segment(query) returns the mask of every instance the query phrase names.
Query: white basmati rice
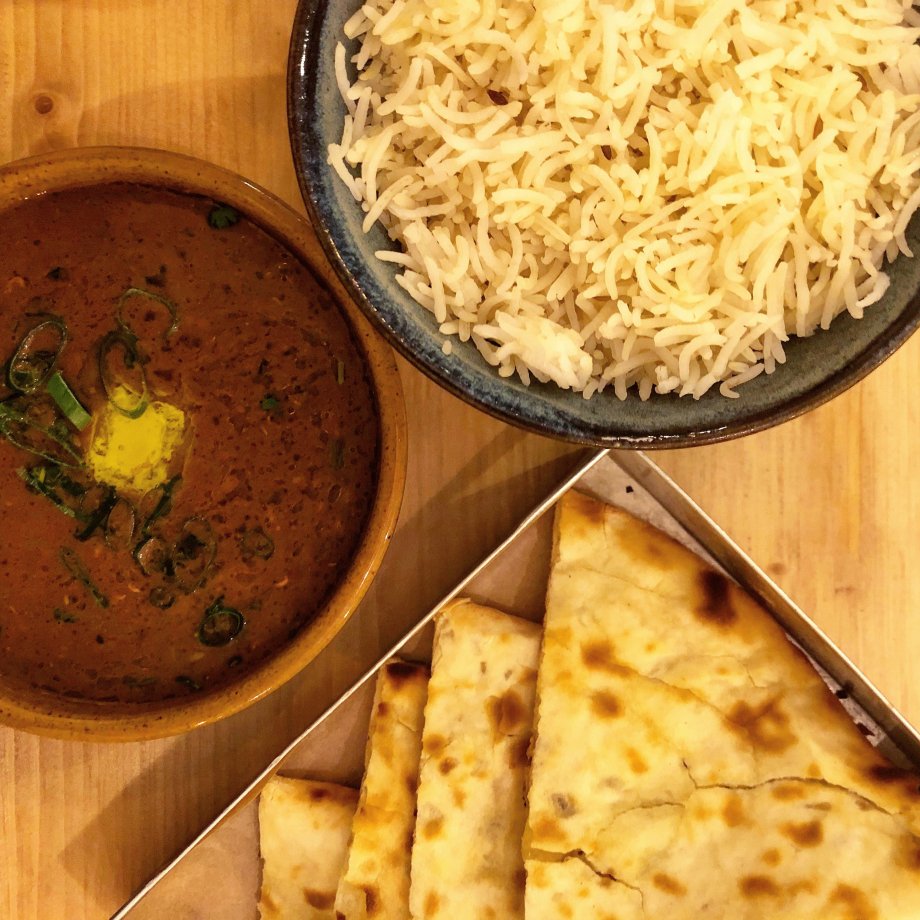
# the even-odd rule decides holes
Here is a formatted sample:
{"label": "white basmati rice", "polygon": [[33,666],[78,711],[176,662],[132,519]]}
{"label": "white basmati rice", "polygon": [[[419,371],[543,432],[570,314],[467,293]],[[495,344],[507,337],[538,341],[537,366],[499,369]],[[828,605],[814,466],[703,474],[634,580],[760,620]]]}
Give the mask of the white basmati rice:
{"label": "white basmati rice", "polygon": [[399,283],[440,321],[442,334],[472,341],[500,375],[554,382],[590,396],[609,386],[622,399],[633,386],[644,399],[654,391],[699,397],[718,383],[723,395],[784,361],[783,343],[791,335],[808,336],[845,310],[858,319],[889,287],[882,260],[910,251],[904,233],[920,201],[920,17],[904,0],[489,0],[370,0],[349,20],[344,33],[360,42],[351,84],[344,49],[336,49],[336,79],[348,107],[341,143],[329,147],[329,161],[367,213],[365,230],[379,219],[405,254],[379,253],[397,268]]}

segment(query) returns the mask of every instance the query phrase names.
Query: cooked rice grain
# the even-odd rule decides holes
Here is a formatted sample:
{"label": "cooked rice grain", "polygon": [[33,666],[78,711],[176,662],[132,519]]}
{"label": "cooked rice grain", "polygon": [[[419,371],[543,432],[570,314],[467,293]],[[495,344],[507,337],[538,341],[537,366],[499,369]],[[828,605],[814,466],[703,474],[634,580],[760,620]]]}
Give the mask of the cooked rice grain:
{"label": "cooked rice grain", "polygon": [[336,49],[336,77],[348,107],[341,143],[329,147],[329,161],[367,213],[365,230],[379,219],[406,255],[379,254],[396,265],[400,284],[439,320],[443,334],[472,341],[501,375],[549,381],[589,396],[610,386],[621,399],[632,386],[646,399],[653,391],[699,397],[716,384],[731,398],[736,387],[783,362],[788,335],[809,335],[846,310],[859,319],[888,289],[882,261],[910,252],[904,234],[920,198],[920,16],[898,0],[614,0],[442,0],[371,0],[348,21],[344,34],[359,41],[354,84],[349,81],[345,51]]}

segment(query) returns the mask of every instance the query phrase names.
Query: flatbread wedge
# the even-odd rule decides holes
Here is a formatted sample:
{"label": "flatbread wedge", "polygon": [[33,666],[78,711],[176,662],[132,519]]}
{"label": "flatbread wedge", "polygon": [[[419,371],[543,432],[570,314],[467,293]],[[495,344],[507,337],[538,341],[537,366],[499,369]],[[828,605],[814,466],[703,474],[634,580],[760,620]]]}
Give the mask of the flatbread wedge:
{"label": "flatbread wedge", "polygon": [[[745,847],[762,831],[805,823],[798,817],[782,817],[780,800],[761,790],[782,779],[797,782],[816,795],[832,787],[845,799],[831,801],[832,823],[822,832],[828,840],[844,840],[846,823],[877,812],[888,822],[877,842],[882,853],[890,839],[899,853],[909,852],[920,829],[920,777],[891,765],[873,749],[805,658],[786,638],[777,623],[738,587],[675,541],[623,511],[571,492],[559,503],[539,679],[536,729],[526,838],[528,920],[557,917],[560,902],[580,903],[575,891],[587,891],[587,917],[745,917],[739,879],[747,873],[766,879],[762,887],[783,894],[759,899],[758,918],[832,918],[833,886],[814,895],[815,902],[791,900],[791,877],[780,864],[753,867]],[[906,856],[886,879],[901,887],[899,912],[877,914],[886,920],[920,916],[920,874],[913,879]],[[839,859],[820,866],[826,881],[847,884],[876,911],[882,905],[871,874],[852,873]],[[723,803],[712,800],[735,789],[751,825],[689,818]],[[654,866],[683,894],[659,914]],[[716,877],[700,872],[692,859],[731,851]],[[687,858],[669,863],[663,856],[679,852]]]}
{"label": "flatbread wedge", "polygon": [[415,822],[416,798],[421,749],[423,714],[427,696],[428,670],[423,666],[395,660],[385,664],[378,675],[365,758],[365,770],[358,807],[354,818],[345,874],[339,884],[335,905],[337,920],[409,920],[410,855]]}
{"label": "flatbread wedge", "polygon": [[520,845],[525,823],[524,792],[540,637],[539,626],[467,601],[458,601],[445,608],[437,617],[431,678],[425,716],[416,831],[412,855],[410,907],[413,920],[512,920],[523,917],[523,862]]}
{"label": "flatbread wedge", "polygon": [[259,802],[260,847],[263,865],[259,907],[261,920],[333,920],[336,890],[343,871],[352,820],[359,796],[356,790],[334,784],[276,776],[263,787]]}

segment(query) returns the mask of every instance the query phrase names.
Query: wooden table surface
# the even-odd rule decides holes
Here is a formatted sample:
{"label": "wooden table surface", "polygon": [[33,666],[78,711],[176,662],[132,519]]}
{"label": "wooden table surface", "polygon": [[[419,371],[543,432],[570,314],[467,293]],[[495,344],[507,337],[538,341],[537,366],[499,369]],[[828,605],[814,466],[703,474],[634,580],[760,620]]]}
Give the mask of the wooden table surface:
{"label": "wooden table surface", "polygon": [[[506,533],[573,461],[572,449],[504,426],[449,396],[402,363],[411,434],[409,480],[400,527],[386,570],[360,613],[312,670],[255,707],[213,727],[176,739],[119,746],[58,742],[0,728],[0,919],[104,919],[241,788],[325,703],[316,686],[336,687],[381,640],[392,638]],[[851,655],[909,719],[920,723],[920,681],[913,666],[920,643],[920,580],[916,571],[920,481],[911,464],[920,448],[920,337],[916,337],[872,376],[833,403],[778,429],[725,445],[659,454],[656,458]],[[164,147],[208,159],[246,175],[301,209],[286,132],[284,74],[293,0],[0,0],[0,162],[71,146],[106,144]]]}

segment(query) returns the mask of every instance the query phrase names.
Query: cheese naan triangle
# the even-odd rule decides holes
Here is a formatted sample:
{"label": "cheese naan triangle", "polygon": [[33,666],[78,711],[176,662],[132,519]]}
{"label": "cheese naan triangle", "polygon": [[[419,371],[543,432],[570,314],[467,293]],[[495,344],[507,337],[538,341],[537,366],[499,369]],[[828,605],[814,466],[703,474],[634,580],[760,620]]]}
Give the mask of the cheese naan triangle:
{"label": "cheese naan triangle", "polygon": [[524,832],[527,752],[531,736],[540,632],[538,625],[461,599],[445,607],[437,616],[428,700],[425,711],[415,839],[412,854],[410,903],[412,920],[523,920],[524,867],[520,844]]}
{"label": "cheese naan triangle", "polygon": [[259,801],[260,850],[262,858],[262,880],[259,905],[260,920],[333,920],[336,890],[344,868],[352,821],[358,798],[357,790],[330,783],[276,776],[264,786]]}
{"label": "cheese naan triangle", "polygon": [[[808,824],[800,815],[780,821],[768,785],[788,779],[815,795],[835,793],[826,839],[844,840],[846,823],[870,816],[880,851],[910,853],[920,829],[920,777],[891,765],[868,743],[801,652],[790,643],[777,623],[737,586],[672,539],[622,511],[572,492],[557,507],[555,549],[547,600],[544,642],[538,680],[538,707],[525,852],[528,866],[527,919],[559,916],[559,904],[570,901],[576,917],[774,917],[786,920],[829,919],[834,887],[792,900],[790,882],[774,865],[757,866],[747,849],[759,826]],[[906,857],[897,863],[901,899],[914,913],[878,913],[879,920],[920,915],[920,870]],[[879,910],[872,873],[854,875],[840,860],[828,860],[824,873]],[[750,825],[688,819],[702,810],[722,808],[730,790],[739,796]],[[737,886],[746,875],[764,879],[763,889],[784,894],[758,900],[760,913],[744,914],[744,891]],[[695,904],[696,912],[676,913],[675,903],[659,909],[655,874],[671,878],[673,871],[680,903]],[[699,873],[693,863],[740,848],[741,856],[723,860],[717,873]],[[692,862],[671,865],[663,856],[680,851]],[[648,866],[663,865],[659,873],[634,862],[641,850]]]}
{"label": "cheese naan triangle", "polygon": [[416,797],[420,759],[423,716],[427,693],[428,671],[424,666],[394,660],[385,664],[378,675],[365,758],[365,769],[358,806],[353,823],[346,871],[339,885],[335,904],[337,920],[409,920],[410,854],[415,823]]}

